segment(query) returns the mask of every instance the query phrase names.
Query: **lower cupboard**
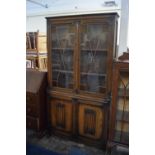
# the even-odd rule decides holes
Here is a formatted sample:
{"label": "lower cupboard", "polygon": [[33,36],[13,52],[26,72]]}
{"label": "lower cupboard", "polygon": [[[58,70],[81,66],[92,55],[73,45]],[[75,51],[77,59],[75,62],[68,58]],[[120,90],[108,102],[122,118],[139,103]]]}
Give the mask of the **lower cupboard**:
{"label": "lower cupboard", "polygon": [[49,108],[50,118],[50,124],[52,133],[59,135],[62,135],[72,139],[72,138],[88,144],[100,146],[104,147],[106,143],[107,139],[107,129],[108,123],[107,125],[108,119],[108,103],[106,102],[100,103],[78,99],[68,100],[56,98],[52,98],[49,103],[50,104]]}

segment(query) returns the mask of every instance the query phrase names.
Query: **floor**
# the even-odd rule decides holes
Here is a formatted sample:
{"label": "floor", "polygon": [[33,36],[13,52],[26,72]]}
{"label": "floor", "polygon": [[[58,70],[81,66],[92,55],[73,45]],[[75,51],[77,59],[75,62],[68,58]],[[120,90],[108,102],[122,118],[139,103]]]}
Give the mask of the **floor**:
{"label": "floor", "polygon": [[85,146],[87,145],[77,143],[72,141],[62,139],[62,138],[54,136],[47,136],[46,133],[43,137],[39,138],[37,137],[35,132],[31,130],[27,130],[26,137],[28,143],[35,144],[43,147],[49,150],[52,150],[59,153],[66,155],[68,155],[70,151],[74,146],[75,149],[75,147],[79,149],[84,152],[85,152],[90,155],[105,155],[105,152],[103,150],[95,148],[96,147]]}

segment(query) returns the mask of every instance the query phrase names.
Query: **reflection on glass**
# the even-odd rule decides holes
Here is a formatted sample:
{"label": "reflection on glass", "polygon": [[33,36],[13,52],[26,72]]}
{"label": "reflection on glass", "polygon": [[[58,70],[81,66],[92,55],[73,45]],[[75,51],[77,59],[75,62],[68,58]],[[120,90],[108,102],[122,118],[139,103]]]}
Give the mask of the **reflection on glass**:
{"label": "reflection on glass", "polygon": [[52,82],[53,86],[65,88],[73,88],[73,65],[74,41],[75,36],[74,31],[74,29],[72,25],[66,25],[62,26],[63,25],[59,26],[52,27]]}
{"label": "reflection on glass", "polygon": [[120,79],[118,85],[118,95],[121,96],[129,96],[129,73],[127,72],[121,72],[119,79]]}
{"label": "reflection on glass", "polygon": [[107,36],[108,32],[107,31],[107,27],[106,25],[96,24],[88,24],[90,25],[86,25],[81,28],[83,28],[83,32],[81,36],[81,48],[82,50],[86,49],[93,50],[102,50],[107,48]]}
{"label": "reflection on glass", "polygon": [[87,24],[89,25],[85,25],[82,27],[81,42],[81,47],[80,66],[80,70],[81,74],[80,79],[80,89],[86,91],[104,93],[105,91],[106,86],[105,84],[107,79],[106,75],[106,71],[107,65],[106,67],[107,61],[107,28],[105,25],[97,24]]}
{"label": "reflection on glass", "polygon": [[125,143],[129,143],[129,133],[127,132],[123,132],[122,135],[122,141]]}
{"label": "reflection on glass", "polygon": [[125,99],[122,97],[118,97],[117,102],[117,109],[123,111],[129,111],[129,99],[128,98],[126,99],[125,97]]}
{"label": "reflection on glass", "polygon": [[115,134],[114,139],[115,141],[120,142],[121,140],[121,132],[116,130],[115,129]]}
{"label": "reflection on glass", "polygon": [[126,139],[126,138],[129,133],[129,124],[125,122],[120,121],[116,121],[115,134],[115,138],[114,136],[115,141],[120,141],[120,142],[124,141],[123,137],[124,138]]}

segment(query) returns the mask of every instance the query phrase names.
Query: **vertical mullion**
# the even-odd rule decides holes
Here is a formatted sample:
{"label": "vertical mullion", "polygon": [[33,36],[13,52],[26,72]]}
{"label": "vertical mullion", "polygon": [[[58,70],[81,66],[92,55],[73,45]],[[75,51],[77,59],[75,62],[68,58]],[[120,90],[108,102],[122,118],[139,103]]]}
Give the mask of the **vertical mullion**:
{"label": "vertical mullion", "polygon": [[80,78],[79,80],[80,74],[80,70],[79,72],[80,68],[79,62],[80,58],[80,50],[79,46],[80,44],[79,40],[80,32],[79,23],[80,22],[76,21],[75,26],[75,35],[76,33],[75,38],[75,46],[74,61],[74,74],[75,72],[74,78],[75,82],[74,85],[75,83],[74,87],[74,91],[77,92],[78,89],[79,91],[79,87],[80,83],[79,85],[80,81],[79,83]]}
{"label": "vertical mullion", "polygon": [[51,43],[52,39],[52,26],[50,22],[48,20],[47,22],[47,35],[48,33],[47,38],[47,44],[48,56],[47,60],[48,59],[47,67],[48,71],[48,83],[51,89],[52,85],[52,41]]}
{"label": "vertical mullion", "polygon": [[119,87],[118,83],[119,77],[118,79],[119,74],[118,69],[115,68],[113,71],[113,73],[115,76],[115,77],[113,76],[113,84],[115,84],[115,88],[114,85],[112,89],[113,95],[112,93],[113,97],[112,106],[111,108],[113,112],[114,113],[111,113],[110,123],[111,133],[110,132],[109,137],[112,141],[114,139],[116,132],[116,127],[117,119],[116,121],[117,109],[118,111],[117,107],[118,101],[117,102],[118,88]]}

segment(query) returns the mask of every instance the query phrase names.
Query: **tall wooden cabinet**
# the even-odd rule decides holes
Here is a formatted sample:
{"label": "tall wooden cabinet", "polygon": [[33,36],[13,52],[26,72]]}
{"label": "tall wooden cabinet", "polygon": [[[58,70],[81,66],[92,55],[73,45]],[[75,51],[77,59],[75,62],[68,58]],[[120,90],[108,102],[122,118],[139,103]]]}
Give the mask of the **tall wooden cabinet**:
{"label": "tall wooden cabinet", "polygon": [[112,78],[112,63],[115,56],[117,25],[117,14],[100,14],[96,15],[88,15],[64,17],[47,17],[47,31],[48,53],[48,83],[49,87],[48,91],[49,99],[49,123],[54,134],[55,133],[65,135],[69,137],[74,137],[77,139],[93,144],[102,145],[106,144],[107,139],[108,119],[110,97]]}
{"label": "tall wooden cabinet", "polygon": [[112,96],[112,100],[110,118],[110,124],[109,141],[108,146],[111,147],[115,145],[120,145],[127,146],[128,148],[129,142],[129,70],[128,53],[124,53],[124,55],[119,58],[119,60],[114,63],[113,78]]}

